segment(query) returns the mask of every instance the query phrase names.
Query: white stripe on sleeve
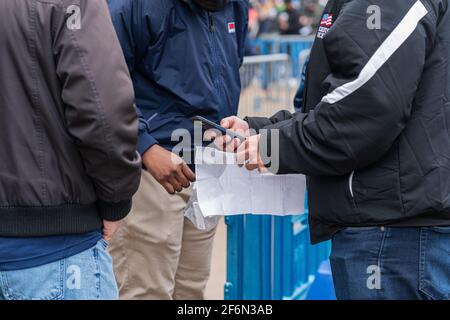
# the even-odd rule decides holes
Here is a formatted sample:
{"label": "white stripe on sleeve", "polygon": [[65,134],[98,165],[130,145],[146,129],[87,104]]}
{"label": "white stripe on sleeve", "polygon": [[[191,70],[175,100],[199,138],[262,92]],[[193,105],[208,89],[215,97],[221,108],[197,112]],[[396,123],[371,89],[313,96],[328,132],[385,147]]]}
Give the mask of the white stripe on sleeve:
{"label": "white stripe on sleeve", "polygon": [[330,104],[336,103],[349,96],[367,83],[389,59],[413,33],[417,27],[419,22],[428,14],[428,11],[420,0],[418,0],[409,11],[399,24],[388,37],[379,48],[364,67],[356,80],[345,84],[337,88],[322,99],[322,102]]}

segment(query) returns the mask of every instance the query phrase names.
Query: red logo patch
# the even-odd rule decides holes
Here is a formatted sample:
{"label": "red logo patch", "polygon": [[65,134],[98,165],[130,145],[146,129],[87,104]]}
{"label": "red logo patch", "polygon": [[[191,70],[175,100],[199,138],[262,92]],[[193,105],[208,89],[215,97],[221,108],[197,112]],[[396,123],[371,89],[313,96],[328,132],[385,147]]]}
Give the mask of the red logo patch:
{"label": "red logo patch", "polygon": [[232,22],[228,23],[228,32],[231,33],[235,33],[236,31],[236,29],[235,22]]}

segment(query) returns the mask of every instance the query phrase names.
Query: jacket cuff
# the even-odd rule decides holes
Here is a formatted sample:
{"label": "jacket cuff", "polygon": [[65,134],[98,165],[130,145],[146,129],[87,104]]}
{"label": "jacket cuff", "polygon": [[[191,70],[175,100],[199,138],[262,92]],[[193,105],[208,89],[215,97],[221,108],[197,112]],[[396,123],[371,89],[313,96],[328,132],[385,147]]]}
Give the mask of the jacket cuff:
{"label": "jacket cuff", "polygon": [[[271,151],[272,141],[272,130],[268,129],[265,129],[258,133],[261,135],[259,143],[259,152],[261,157],[263,157],[266,155],[272,155],[272,149]],[[267,159],[263,159],[263,163],[264,162],[266,167],[269,171],[270,172],[274,174],[278,174],[280,172],[279,168],[274,168],[270,162],[264,161]]]}
{"label": "jacket cuff", "polygon": [[158,142],[150,133],[146,132],[141,132],[139,135],[139,137],[137,149],[141,156],[149,149],[154,145],[159,143]]}
{"label": "jacket cuff", "polygon": [[113,221],[117,221],[121,220],[127,216],[131,210],[132,206],[132,200],[131,199],[127,200],[124,200],[117,203],[106,202],[101,200],[97,200],[97,206],[100,216],[102,220]]}
{"label": "jacket cuff", "polygon": [[270,120],[270,119],[263,117],[247,117],[243,119],[249,124],[250,129],[253,129],[257,131],[258,134],[259,132],[259,130],[265,127],[273,124]]}

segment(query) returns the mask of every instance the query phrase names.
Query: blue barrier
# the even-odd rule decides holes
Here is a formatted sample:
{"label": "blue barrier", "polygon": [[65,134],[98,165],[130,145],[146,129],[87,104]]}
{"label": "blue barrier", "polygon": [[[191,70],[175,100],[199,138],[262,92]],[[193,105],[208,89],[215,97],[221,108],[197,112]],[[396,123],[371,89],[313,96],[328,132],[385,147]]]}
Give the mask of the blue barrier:
{"label": "blue barrier", "polygon": [[292,64],[292,76],[296,78],[300,77],[302,71],[301,68],[301,63],[299,58],[302,52],[310,49],[313,43],[314,38],[309,37],[287,36],[274,36],[276,37],[254,39],[252,44],[256,48],[259,53],[263,55],[270,54],[279,54],[277,53],[287,54],[290,56]]}
{"label": "blue barrier", "polygon": [[287,217],[257,216],[250,215],[227,217],[226,222],[228,229],[228,243],[227,282],[225,286],[225,299],[230,300],[236,299],[249,300],[254,299],[267,300],[290,299],[304,299],[315,278],[318,269],[322,262],[328,259],[331,244],[328,242],[313,246],[310,243],[307,215]]}
{"label": "blue barrier", "polygon": [[307,295],[306,300],[337,300],[334,289],[331,268],[329,260],[322,262],[316,275],[314,283],[311,286],[309,290]]}

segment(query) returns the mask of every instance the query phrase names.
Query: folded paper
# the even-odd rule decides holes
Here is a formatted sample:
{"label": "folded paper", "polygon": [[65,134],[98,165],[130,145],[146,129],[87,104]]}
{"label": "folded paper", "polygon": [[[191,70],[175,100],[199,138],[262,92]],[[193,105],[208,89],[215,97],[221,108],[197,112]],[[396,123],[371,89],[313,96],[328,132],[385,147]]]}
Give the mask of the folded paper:
{"label": "folded paper", "polygon": [[196,173],[197,177],[196,188],[197,205],[204,217],[223,215],[252,214],[271,215],[297,215],[305,213],[305,202],[306,180],[304,175],[297,174],[285,175],[261,174],[257,171],[249,171],[236,165],[235,155],[231,153],[225,153],[213,148],[203,148],[199,147],[196,151]]}

